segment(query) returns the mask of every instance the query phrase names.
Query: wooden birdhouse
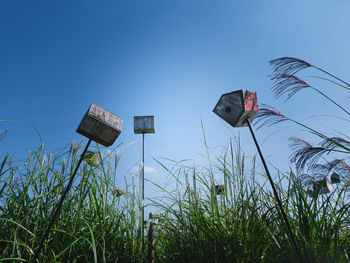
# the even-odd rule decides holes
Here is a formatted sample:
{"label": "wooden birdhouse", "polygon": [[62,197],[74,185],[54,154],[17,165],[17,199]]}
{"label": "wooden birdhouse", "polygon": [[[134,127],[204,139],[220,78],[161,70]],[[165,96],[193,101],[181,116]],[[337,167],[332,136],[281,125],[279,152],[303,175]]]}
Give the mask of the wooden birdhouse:
{"label": "wooden birdhouse", "polygon": [[89,108],[76,131],[81,134],[105,146],[109,146],[113,144],[116,139],[120,134],[122,130],[122,125],[123,121],[120,117],[96,105],[97,104],[92,104]]}
{"label": "wooden birdhouse", "polygon": [[249,119],[250,122],[255,118],[258,112],[258,106],[256,92],[252,92],[245,90],[238,90],[233,92],[224,94],[221,96],[213,111],[215,113],[229,124],[234,127],[242,127],[247,126],[246,120]]}
{"label": "wooden birdhouse", "polygon": [[216,195],[223,195],[225,192],[225,185],[215,185]]}
{"label": "wooden birdhouse", "polygon": [[332,185],[332,183],[330,179],[324,178],[325,179],[318,180],[314,180],[312,183],[312,190],[309,190],[309,196],[314,197],[316,197],[318,193],[319,194],[321,195],[330,193],[331,192],[335,189],[334,188]]}
{"label": "wooden birdhouse", "polygon": [[88,151],[85,153],[84,160],[91,166],[98,166],[100,164],[101,160],[99,152],[95,151]]}
{"label": "wooden birdhouse", "polygon": [[155,133],[154,122],[154,116],[134,116],[134,133],[136,134]]}
{"label": "wooden birdhouse", "polygon": [[332,184],[339,183],[340,183],[340,175],[336,173],[333,173],[331,176],[331,180]]}
{"label": "wooden birdhouse", "polygon": [[150,212],[149,215],[149,219],[153,219],[154,220],[159,218],[159,213],[157,212]]}

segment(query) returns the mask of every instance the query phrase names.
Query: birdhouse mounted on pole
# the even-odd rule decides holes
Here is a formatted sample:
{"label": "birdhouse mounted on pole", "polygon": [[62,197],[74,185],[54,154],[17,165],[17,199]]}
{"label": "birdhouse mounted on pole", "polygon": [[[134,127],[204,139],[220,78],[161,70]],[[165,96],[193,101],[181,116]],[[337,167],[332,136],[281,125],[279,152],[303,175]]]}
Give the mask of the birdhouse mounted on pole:
{"label": "birdhouse mounted on pole", "polygon": [[72,185],[80,165],[84,159],[91,162],[90,164],[98,165],[100,161],[97,153],[92,151],[87,154],[89,146],[92,140],[96,141],[104,146],[108,146],[112,145],[121,132],[122,128],[122,119],[116,115],[92,103],[79,125],[76,131],[89,139],[89,140],[84,149],[65,189],[61,196],[56,208],[53,212],[47,228],[40,242],[39,248],[37,249],[31,262],[36,262],[41,253],[45,240],[48,238],[50,230],[59,214],[61,208],[64,200]]}
{"label": "birdhouse mounted on pole", "polygon": [[234,127],[243,127],[248,125],[246,122],[247,118],[251,122],[256,116],[258,112],[258,106],[256,92],[252,92],[245,90],[238,90],[233,92],[224,94],[221,96],[213,111],[215,113],[229,124]]}
{"label": "birdhouse mounted on pole", "polygon": [[77,132],[103,145],[104,146],[109,146],[113,144],[116,139],[120,134],[122,130],[122,125],[123,121],[120,117],[100,107],[95,104],[91,104],[91,105],[82,120],[78,128],[77,127]]}
{"label": "birdhouse mounted on pole", "polygon": [[142,182],[141,188],[142,192],[141,193],[141,204],[142,216],[141,214],[142,222],[142,231],[141,229],[142,235],[142,248],[144,248],[144,221],[145,223],[144,216],[144,147],[145,149],[144,144],[145,134],[151,134],[155,133],[154,120],[154,116],[134,116],[134,133],[137,134],[142,134],[142,150],[141,177],[141,184]]}
{"label": "birdhouse mounted on pole", "polygon": [[287,227],[288,233],[290,237],[292,243],[298,256],[300,262],[304,262],[303,261],[300,250],[297,245],[286,214],[283,208],[282,203],[280,199],[264,158],[253,130],[251,124],[252,121],[256,116],[258,112],[258,106],[256,92],[252,92],[245,90],[239,90],[229,93],[223,94],[214,108],[213,111],[215,113],[233,127],[241,127],[248,126],[261,159],[272,188],[275,198],[282,214],[283,219]]}
{"label": "birdhouse mounted on pole", "polygon": [[151,133],[155,133],[154,120],[154,116],[134,116],[134,133],[137,134]]}

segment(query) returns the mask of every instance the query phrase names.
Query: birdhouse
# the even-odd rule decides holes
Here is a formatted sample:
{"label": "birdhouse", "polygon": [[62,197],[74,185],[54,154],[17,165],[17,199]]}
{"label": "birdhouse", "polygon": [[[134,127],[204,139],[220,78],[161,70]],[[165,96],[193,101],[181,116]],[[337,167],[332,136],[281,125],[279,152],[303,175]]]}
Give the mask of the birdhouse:
{"label": "birdhouse", "polygon": [[340,175],[336,173],[333,173],[331,176],[331,180],[332,184],[336,183],[340,183]]}
{"label": "birdhouse", "polygon": [[113,189],[113,193],[116,197],[120,197],[125,194],[125,191],[121,188],[116,187]]}
{"label": "birdhouse", "polygon": [[91,166],[97,166],[99,165],[101,161],[99,152],[95,151],[88,151],[85,153],[84,160]]}
{"label": "birdhouse", "polygon": [[220,195],[224,194],[225,190],[225,185],[215,185],[216,195]]}
{"label": "birdhouse", "polygon": [[330,179],[324,178],[325,179],[318,180],[314,180],[312,183],[313,190],[309,190],[309,196],[312,197],[316,197],[318,193],[319,194],[321,195],[330,193],[331,192],[335,189],[334,188]]}
{"label": "birdhouse", "polygon": [[335,189],[334,188],[332,185],[331,180],[328,179],[324,179],[324,180],[316,182],[317,183],[319,183],[315,185],[314,183],[314,190],[319,190],[319,187],[321,187],[320,192],[320,194],[326,194],[331,192]]}
{"label": "birdhouse", "polygon": [[247,126],[246,120],[252,121],[256,116],[258,112],[258,106],[256,92],[252,92],[245,90],[238,90],[233,92],[224,94],[221,96],[213,111],[215,113],[229,124],[234,127],[242,127]]}
{"label": "birdhouse", "polygon": [[122,124],[123,120],[121,118],[114,114],[94,104],[92,104],[89,108],[78,127],[76,131],[81,134],[105,146],[109,146],[113,144],[116,139],[120,134],[122,130]]}
{"label": "birdhouse", "polygon": [[159,213],[157,212],[150,212],[149,215],[149,219],[155,219],[159,218]]}
{"label": "birdhouse", "polygon": [[155,133],[154,122],[154,116],[134,116],[134,133],[136,134]]}

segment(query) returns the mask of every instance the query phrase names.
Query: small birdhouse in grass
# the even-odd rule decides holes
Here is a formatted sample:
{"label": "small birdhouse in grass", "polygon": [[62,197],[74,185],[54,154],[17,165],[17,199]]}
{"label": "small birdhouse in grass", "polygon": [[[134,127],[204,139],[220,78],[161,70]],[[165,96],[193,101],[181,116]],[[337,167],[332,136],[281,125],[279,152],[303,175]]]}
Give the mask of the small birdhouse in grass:
{"label": "small birdhouse in grass", "polygon": [[91,166],[97,166],[99,165],[101,161],[99,152],[95,151],[87,151],[84,157],[84,160]]}
{"label": "small birdhouse in grass", "polygon": [[336,173],[333,173],[330,178],[324,177],[320,179],[313,179],[311,182],[312,186],[312,190],[309,190],[308,192],[310,197],[316,197],[318,193],[319,194],[327,194],[333,191],[334,189],[333,185],[331,184],[336,184],[340,183],[340,175]]}
{"label": "small birdhouse in grass", "polygon": [[120,134],[122,130],[122,124],[123,120],[116,115],[100,107],[95,104],[92,104],[86,113],[77,129],[77,132],[105,146],[109,146],[113,144],[116,139]]}
{"label": "small birdhouse in grass", "polygon": [[155,133],[154,122],[154,116],[134,116],[134,133],[136,134]]}
{"label": "small birdhouse in grass", "polygon": [[340,183],[340,175],[336,173],[333,173],[331,176],[331,180],[332,184],[339,183]]}
{"label": "small birdhouse in grass", "polygon": [[154,219],[152,220],[157,219],[159,218],[159,213],[157,212],[150,212],[149,215],[149,219]]}
{"label": "small birdhouse in grass", "polygon": [[252,92],[245,90],[238,90],[233,92],[224,94],[221,96],[213,111],[215,113],[229,124],[234,127],[242,127],[247,126],[246,120],[249,119],[250,122],[255,118],[258,112],[258,106],[256,92]]}
{"label": "small birdhouse in grass", "polygon": [[225,185],[215,185],[216,195],[223,195],[225,192]]}
{"label": "small birdhouse in grass", "polygon": [[331,192],[335,189],[334,188],[332,185],[332,184],[331,180],[330,180],[326,178],[319,180],[315,180],[312,182],[312,186],[313,190],[309,190],[309,194],[311,197],[315,197],[317,194],[321,194],[321,195],[330,193]]}
{"label": "small birdhouse in grass", "polygon": [[125,191],[123,189],[116,187],[115,187],[112,192],[113,192],[113,193],[116,197],[120,197],[125,194]]}

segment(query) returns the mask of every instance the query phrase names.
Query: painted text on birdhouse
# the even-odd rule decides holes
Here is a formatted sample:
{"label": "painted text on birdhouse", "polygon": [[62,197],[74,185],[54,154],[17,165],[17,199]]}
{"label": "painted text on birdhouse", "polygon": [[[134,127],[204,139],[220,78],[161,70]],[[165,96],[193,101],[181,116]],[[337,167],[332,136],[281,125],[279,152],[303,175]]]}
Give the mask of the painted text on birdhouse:
{"label": "painted text on birdhouse", "polygon": [[135,134],[150,133],[155,133],[154,122],[154,116],[134,116],[134,132]]}
{"label": "painted text on birdhouse", "polygon": [[247,126],[246,120],[252,121],[256,116],[258,112],[258,106],[256,92],[252,92],[245,90],[238,90],[233,92],[224,94],[221,96],[213,111],[215,113],[229,124],[234,127],[242,127]]}
{"label": "painted text on birdhouse", "polygon": [[92,104],[86,113],[79,126],[77,129],[77,132],[105,146],[111,146],[122,131],[122,125],[123,121],[120,117],[94,104]]}

